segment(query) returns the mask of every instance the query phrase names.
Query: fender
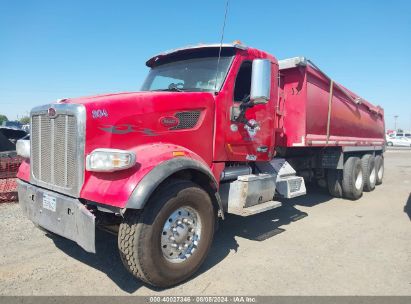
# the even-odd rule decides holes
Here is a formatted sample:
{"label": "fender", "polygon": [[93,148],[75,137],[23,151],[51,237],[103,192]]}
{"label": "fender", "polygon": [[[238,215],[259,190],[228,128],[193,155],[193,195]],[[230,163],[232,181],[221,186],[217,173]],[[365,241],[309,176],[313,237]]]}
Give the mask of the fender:
{"label": "fender", "polygon": [[[121,213],[128,209],[139,209],[144,207],[149,197],[159,184],[172,174],[182,170],[188,169],[199,173],[202,178],[208,182],[211,186],[207,189],[213,201],[218,203],[218,207],[222,209],[222,204],[220,198],[216,193],[218,188],[218,179],[221,169],[217,164],[213,175],[214,169],[210,169],[209,164],[201,157],[193,151],[178,145],[161,142],[157,142],[138,146],[129,150],[136,152],[137,160],[136,166],[128,169],[109,173],[107,172],[85,172],[85,179],[80,196],[83,199],[100,204],[118,208]],[[181,153],[181,156],[176,156],[172,153],[177,152]]]}
{"label": "fender", "polygon": [[213,174],[209,168],[198,161],[187,157],[177,157],[170,159],[163,162],[154,167],[150,172],[146,174],[133,191],[129,199],[125,208],[128,209],[143,209],[148,200],[157,187],[165,180],[173,174],[183,170],[191,169],[192,170],[197,171],[208,177],[208,178],[214,189],[213,193],[220,210],[220,213],[223,217],[223,206],[218,191],[218,184]]}
{"label": "fender", "polygon": [[21,164],[18,170],[17,174],[17,178],[24,181],[28,183],[30,183],[30,160],[28,159],[24,159]]}

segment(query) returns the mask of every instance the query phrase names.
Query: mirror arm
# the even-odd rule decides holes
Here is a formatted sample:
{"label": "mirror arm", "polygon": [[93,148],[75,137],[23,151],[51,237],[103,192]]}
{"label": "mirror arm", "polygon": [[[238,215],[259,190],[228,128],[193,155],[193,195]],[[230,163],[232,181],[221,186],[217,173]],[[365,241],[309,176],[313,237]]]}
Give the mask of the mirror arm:
{"label": "mirror arm", "polygon": [[252,108],[254,105],[254,104],[250,99],[250,95],[247,95],[242,101],[242,102],[239,107],[240,108],[240,112],[238,116],[236,117],[235,121],[241,123],[242,123],[253,129],[257,126],[255,125],[251,124],[247,118],[246,119],[245,114],[248,108]]}

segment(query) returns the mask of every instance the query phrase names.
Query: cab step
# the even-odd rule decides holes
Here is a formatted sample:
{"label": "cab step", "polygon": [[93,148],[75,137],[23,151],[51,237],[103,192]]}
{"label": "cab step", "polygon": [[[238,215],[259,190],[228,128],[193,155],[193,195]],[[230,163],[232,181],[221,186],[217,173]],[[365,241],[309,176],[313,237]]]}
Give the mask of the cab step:
{"label": "cab step", "polygon": [[252,207],[240,208],[234,208],[230,210],[230,207],[227,213],[234,214],[241,216],[249,216],[253,215],[273,209],[280,207],[282,203],[278,201],[267,201],[267,202],[251,206]]}

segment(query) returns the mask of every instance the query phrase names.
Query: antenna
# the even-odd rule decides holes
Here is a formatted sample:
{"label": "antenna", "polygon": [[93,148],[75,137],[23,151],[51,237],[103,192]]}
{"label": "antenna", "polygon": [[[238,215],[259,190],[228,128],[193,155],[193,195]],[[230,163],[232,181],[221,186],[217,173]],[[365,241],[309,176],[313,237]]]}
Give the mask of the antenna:
{"label": "antenna", "polygon": [[226,0],[225,12],[224,19],[221,36],[219,51],[218,59],[217,63],[215,80],[215,84],[214,89],[216,95],[217,92],[217,83],[219,66],[221,55],[222,47],[224,36],[225,27],[228,10],[229,2],[229,0]]}

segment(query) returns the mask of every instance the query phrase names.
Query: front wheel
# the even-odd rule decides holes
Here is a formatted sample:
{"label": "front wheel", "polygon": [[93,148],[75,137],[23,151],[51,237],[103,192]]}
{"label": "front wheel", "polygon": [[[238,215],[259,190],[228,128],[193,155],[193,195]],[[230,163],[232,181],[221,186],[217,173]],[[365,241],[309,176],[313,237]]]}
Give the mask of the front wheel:
{"label": "front wheel", "polygon": [[215,212],[209,195],[197,185],[191,182],[183,180],[175,180],[161,188],[150,199],[143,211],[132,211],[126,215],[124,221],[120,226],[118,240],[120,256],[125,267],[137,278],[151,285],[161,287],[168,287],[178,284],[193,275],[205,260],[211,246],[214,232]]}

